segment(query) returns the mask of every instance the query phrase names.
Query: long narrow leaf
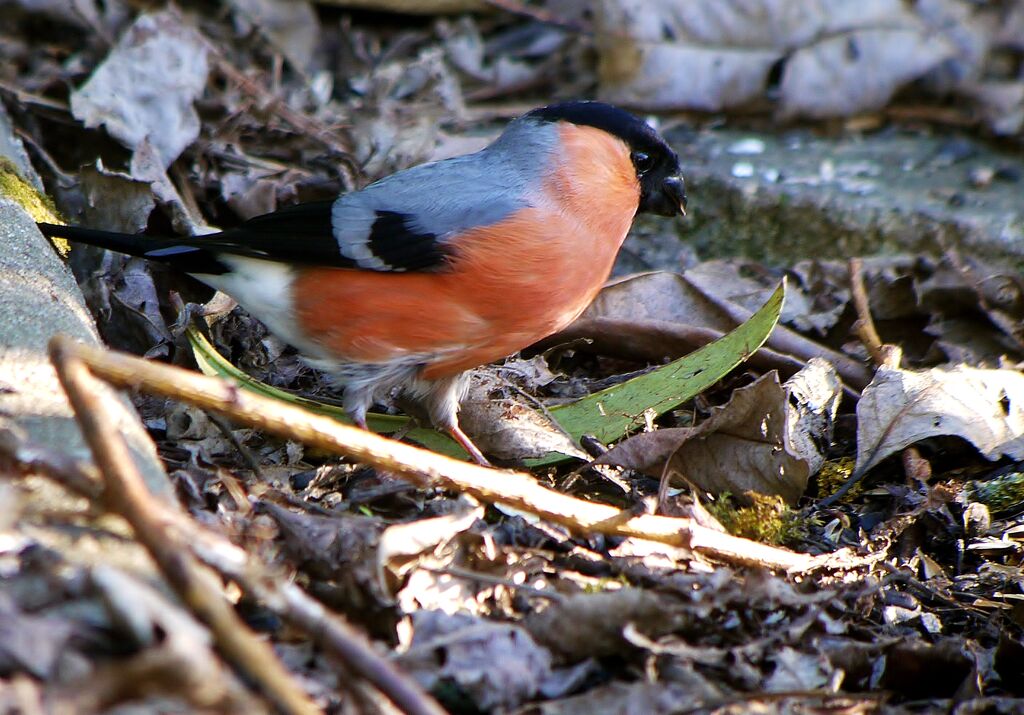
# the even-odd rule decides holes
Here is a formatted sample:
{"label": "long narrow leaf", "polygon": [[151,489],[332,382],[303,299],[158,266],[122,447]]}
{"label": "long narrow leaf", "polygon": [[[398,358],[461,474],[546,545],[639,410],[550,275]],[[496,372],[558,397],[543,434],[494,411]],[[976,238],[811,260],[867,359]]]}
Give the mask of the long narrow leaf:
{"label": "long narrow leaf", "polygon": [[[603,442],[612,442],[644,424],[645,412],[660,415],[689,400],[718,381],[764,344],[779,319],[785,295],[785,285],[783,281],[764,305],[747,321],[726,335],[686,356],[645,374],[570,403],[554,407],[549,411],[567,433],[577,440],[584,435],[591,435]],[[258,381],[244,373],[224,359],[199,331],[189,328],[188,335],[198,365],[204,373],[233,379],[243,388],[301,406],[314,412],[349,421],[341,408],[300,397]],[[374,431],[387,434],[403,431],[412,440],[440,453],[462,457],[467,456],[451,439],[432,430],[411,427],[409,418],[370,413],[368,425]],[[527,462],[531,466],[551,464],[568,459],[564,454],[552,453]]]}

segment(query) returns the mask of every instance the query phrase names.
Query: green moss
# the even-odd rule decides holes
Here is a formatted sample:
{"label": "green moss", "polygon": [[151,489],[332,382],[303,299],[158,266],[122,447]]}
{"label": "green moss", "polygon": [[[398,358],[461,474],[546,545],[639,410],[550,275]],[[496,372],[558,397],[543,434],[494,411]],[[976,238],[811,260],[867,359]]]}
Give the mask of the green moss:
{"label": "green moss", "polygon": [[1019,507],[1024,501],[1024,473],[1018,472],[1013,472],[981,481],[970,481],[964,484],[963,492],[966,502],[978,502],[986,505],[993,512],[1005,511]]}
{"label": "green moss", "polygon": [[[24,178],[15,164],[8,159],[0,157],[0,195],[13,201],[23,208],[37,223],[64,223],[51,199],[38,191],[29,181]],[[52,239],[53,244],[61,256],[66,256],[69,250],[69,245],[64,239]]]}
{"label": "green moss", "polygon": [[[848,481],[853,472],[855,461],[852,457],[844,457],[839,459],[826,462],[817,476],[819,496],[823,498],[832,495],[844,484]],[[860,482],[854,485],[840,501],[844,503],[850,502],[863,492],[863,488]]]}
{"label": "green moss", "polygon": [[800,513],[791,509],[780,496],[775,495],[771,496],[749,491],[744,496],[751,502],[751,506],[737,508],[729,494],[723,494],[713,503],[708,505],[708,509],[730,534],[773,545],[791,543],[805,537],[807,533],[807,519]]}

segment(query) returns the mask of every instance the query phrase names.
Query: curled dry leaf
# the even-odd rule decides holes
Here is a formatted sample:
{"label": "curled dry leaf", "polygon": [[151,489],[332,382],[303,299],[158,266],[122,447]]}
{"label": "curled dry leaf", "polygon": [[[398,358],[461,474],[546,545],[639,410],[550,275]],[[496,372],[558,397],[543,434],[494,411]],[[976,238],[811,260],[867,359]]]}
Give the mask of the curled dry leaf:
{"label": "curled dry leaf", "polygon": [[738,495],[749,491],[780,496],[792,504],[803,494],[809,477],[824,463],[823,451],[831,441],[832,427],[842,389],[834,371],[825,361],[815,360],[785,385],[780,385],[777,373],[769,373],[750,385],[736,390],[727,405],[713,408],[707,420],[693,428],[670,428],[637,435],[625,441],[600,458],[597,462],[635,468],[656,476],[667,472],[710,493],[730,492]]}
{"label": "curled dry leaf", "polygon": [[469,392],[462,404],[460,420],[464,428],[477,444],[489,454],[498,459],[520,462],[527,459],[543,457],[554,452],[587,460],[588,456],[558,424],[544,413],[527,404],[526,399],[515,391],[507,380],[503,380],[493,371],[479,370],[474,372]]}
{"label": "curled dry leaf", "polygon": [[918,372],[886,367],[880,368],[871,384],[864,391],[857,408],[858,425],[856,473],[861,474],[895,452],[929,437],[958,436],[970,442],[988,459],[995,460],[1005,455],[1015,459],[1024,459],[1024,376],[1019,371],[1006,369],[982,369],[959,366],[950,369],[934,369]]}

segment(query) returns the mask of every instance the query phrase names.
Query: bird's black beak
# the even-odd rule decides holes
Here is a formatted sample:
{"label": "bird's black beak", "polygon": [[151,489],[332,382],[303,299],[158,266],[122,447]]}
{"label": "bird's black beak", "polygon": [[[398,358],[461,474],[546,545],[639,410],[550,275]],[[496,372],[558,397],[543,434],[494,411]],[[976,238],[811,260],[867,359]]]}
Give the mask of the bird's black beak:
{"label": "bird's black beak", "polygon": [[663,215],[674,216],[677,214],[686,215],[687,198],[685,191],[685,184],[682,176],[675,175],[665,178],[662,183],[662,193],[667,200],[671,212]]}
{"label": "bird's black beak", "polygon": [[651,191],[644,196],[641,202],[640,210],[662,216],[673,217],[681,214],[685,216],[687,203],[684,180],[680,175],[672,175],[663,179],[657,189]]}

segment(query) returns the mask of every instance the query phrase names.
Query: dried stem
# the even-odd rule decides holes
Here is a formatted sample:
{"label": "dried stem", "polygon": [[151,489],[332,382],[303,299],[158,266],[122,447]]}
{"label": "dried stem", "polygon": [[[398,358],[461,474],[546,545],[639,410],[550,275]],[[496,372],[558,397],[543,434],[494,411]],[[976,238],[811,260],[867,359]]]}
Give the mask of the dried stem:
{"label": "dried stem", "polygon": [[848,263],[851,288],[851,294],[857,318],[853,328],[871,356],[876,365],[885,364],[885,356],[882,342],[874,324],[870,311],[869,303],[863,276],[863,264],[860,258],[851,258]]}
{"label": "dried stem", "polygon": [[119,353],[109,352],[58,337],[54,339],[55,351],[79,357],[97,375],[121,387],[134,387],[173,398],[232,417],[275,434],[347,456],[402,475],[421,486],[438,486],[468,494],[487,503],[499,502],[529,512],[582,533],[603,533],[646,539],[692,549],[726,562],[787,570],[807,570],[820,564],[818,559],[700,527],[689,519],[645,515],[625,515],[614,507],[580,500],[540,486],[529,474],[484,468],[394,441],[275,400],[244,392],[235,384]]}
{"label": "dried stem", "polygon": [[51,357],[62,385],[67,393],[78,422],[105,483],[105,494],[108,505],[129,522],[140,542],[145,546],[167,580],[190,609],[210,628],[220,652],[247,677],[257,684],[282,712],[299,715],[321,713],[277,658],[268,644],[247,628],[224,597],[214,573],[197,562],[173,526],[177,519],[167,516],[168,507],[161,505],[148,491],[123,438],[108,418],[109,411],[99,388],[99,383],[76,353],[78,346],[65,339],[55,339],[51,344]]}

